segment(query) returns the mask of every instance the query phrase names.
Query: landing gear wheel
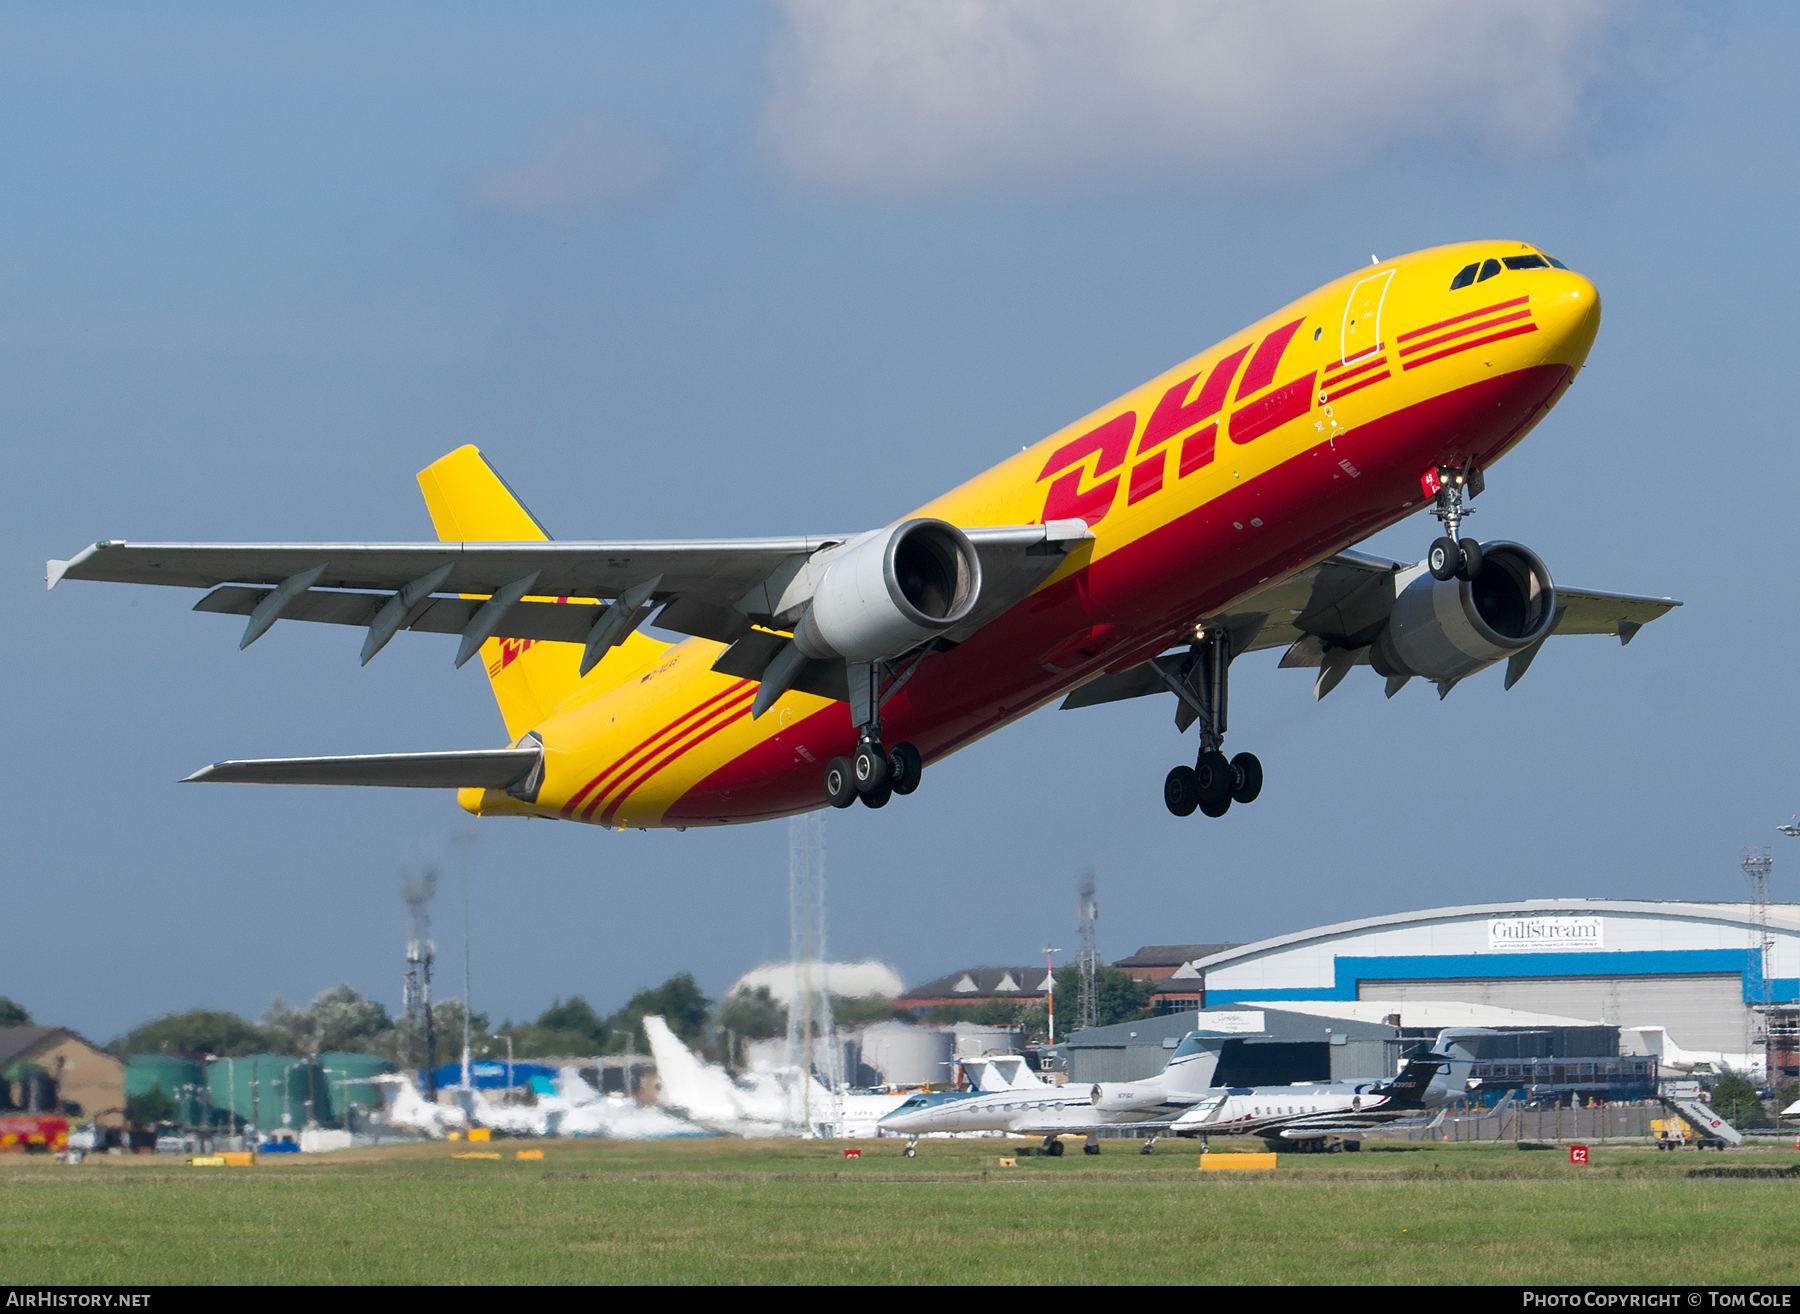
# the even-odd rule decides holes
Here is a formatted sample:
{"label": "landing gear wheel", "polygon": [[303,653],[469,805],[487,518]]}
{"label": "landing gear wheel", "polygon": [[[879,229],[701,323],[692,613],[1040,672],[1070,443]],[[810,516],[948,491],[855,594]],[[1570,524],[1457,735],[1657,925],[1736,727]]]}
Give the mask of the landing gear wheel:
{"label": "landing gear wheel", "polygon": [[880,808],[885,806],[889,801],[894,791],[888,782],[884,780],[879,787],[860,794],[861,801],[866,806],[872,808]]}
{"label": "landing gear wheel", "polygon": [[910,1158],[916,1157],[916,1149],[912,1148],[904,1148],[901,1153],[901,1157]]}
{"label": "landing gear wheel", "polygon": [[1060,1139],[1048,1139],[1044,1147],[1044,1153],[1051,1157],[1062,1157],[1064,1148]]}
{"label": "landing gear wheel", "polygon": [[[1201,753],[1194,771],[1198,801],[1203,809],[1210,805],[1229,804],[1235,782],[1230,762],[1217,749],[1210,749]],[[1207,815],[1220,815],[1209,811]]]}
{"label": "landing gear wheel", "polygon": [[917,748],[907,741],[897,745],[888,755],[888,779],[894,794],[909,795],[918,787],[922,776],[922,760]]}
{"label": "landing gear wheel", "polygon": [[831,760],[825,772],[825,786],[828,800],[833,807],[844,808],[854,803],[858,795],[852,771],[852,764],[849,758],[839,757]]}
{"label": "landing gear wheel", "polygon": [[1198,787],[1193,769],[1185,766],[1177,766],[1170,771],[1165,779],[1164,796],[1166,805],[1171,813],[1178,817],[1190,816],[1199,804]]}
{"label": "landing gear wheel", "polygon": [[871,793],[886,784],[888,773],[887,757],[878,743],[864,741],[858,748],[852,760],[852,769],[856,789],[863,794]]}
{"label": "landing gear wheel", "polygon": [[1455,573],[1458,580],[1471,581],[1479,575],[1483,561],[1483,554],[1479,541],[1470,538],[1460,540],[1459,547],[1461,561]]}
{"label": "landing gear wheel", "polygon": [[1439,581],[1448,581],[1456,577],[1462,558],[1461,550],[1455,540],[1446,536],[1434,540],[1429,551],[1427,561],[1430,574]]}
{"label": "landing gear wheel", "polygon": [[1229,809],[1232,801],[1229,794],[1222,801],[1215,803],[1201,802],[1198,807],[1202,814],[1210,818],[1218,818],[1224,816]]}
{"label": "landing gear wheel", "polygon": [[1240,804],[1253,803],[1259,795],[1263,784],[1263,770],[1259,759],[1251,753],[1242,752],[1231,759],[1230,766],[1233,776],[1232,800]]}

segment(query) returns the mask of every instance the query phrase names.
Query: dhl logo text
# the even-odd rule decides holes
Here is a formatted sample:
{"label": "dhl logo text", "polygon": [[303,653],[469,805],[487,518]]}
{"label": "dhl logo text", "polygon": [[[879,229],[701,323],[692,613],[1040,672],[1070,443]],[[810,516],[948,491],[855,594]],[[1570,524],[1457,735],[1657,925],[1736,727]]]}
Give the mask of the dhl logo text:
{"label": "dhl logo text", "polygon": [[1315,371],[1246,402],[1271,384],[1284,352],[1304,320],[1294,320],[1271,333],[1252,351],[1248,344],[1231,352],[1207,369],[1182,379],[1164,392],[1138,435],[1138,412],[1125,411],[1055,450],[1038,475],[1038,481],[1050,480],[1041,520],[1079,518],[1093,528],[1115,507],[1121,482],[1127,483],[1127,506],[1152,495],[1164,487],[1170,451],[1179,451],[1176,479],[1185,478],[1213,462],[1226,400],[1236,379],[1239,405],[1229,416],[1226,433],[1233,443],[1245,444],[1310,411]]}

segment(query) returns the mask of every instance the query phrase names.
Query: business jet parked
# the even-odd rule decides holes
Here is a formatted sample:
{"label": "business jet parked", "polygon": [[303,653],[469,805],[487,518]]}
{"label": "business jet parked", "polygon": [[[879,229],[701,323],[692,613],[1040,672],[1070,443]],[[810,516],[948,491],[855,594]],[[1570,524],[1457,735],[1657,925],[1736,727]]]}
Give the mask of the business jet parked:
{"label": "business jet parked", "polygon": [[1058,1135],[1086,1134],[1086,1153],[1099,1153],[1098,1132],[1128,1127],[1146,1136],[1145,1155],[1163,1135],[1206,1138],[1216,1135],[1251,1136],[1295,1142],[1304,1150],[1323,1150],[1331,1141],[1355,1141],[1374,1128],[1417,1118],[1466,1094],[1475,1057],[1458,1038],[1492,1033],[1474,1029],[1446,1029],[1433,1052],[1411,1058],[1391,1081],[1349,1081],[1262,1087],[1213,1087],[1223,1042],[1245,1037],[1189,1032],[1160,1076],[1139,1082],[1079,1084],[1052,1087],[1055,1097],[1030,1099],[1015,1095],[972,1096],[958,1102],[929,1103],[923,1096],[883,1120],[884,1131],[910,1135],[909,1155],[924,1132],[988,1129],[1045,1137],[1045,1149],[1053,1155],[1062,1153]]}
{"label": "business jet parked", "polygon": [[[1173,814],[1219,816],[1260,796],[1264,770],[1253,752],[1225,756],[1230,663],[1245,652],[1282,648],[1281,667],[1313,669],[1320,699],[1358,666],[1373,667],[1391,696],[1414,677],[1434,683],[1440,699],[1471,675],[1504,659],[1510,689],[1553,634],[1633,635],[1677,602],[1557,586],[1539,555],[1519,543],[1460,536],[1495,463],[1544,419],[1577,377],[1601,323],[1594,284],[1527,243],[1486,241],[1434,248],[1360,269],[1306,295],[883,528],[733,541],[555,543],[473,446],[452,451],[418,475],[439,542],[218,544],[99,542],[47,565],[46,577],[210,589],[195,610],[244,617],[243,648],[284,618],[365,627],[364,664],[403,629],[458,636],[457,666],[480,654],[506,723],[510,746],[461,752],[216,762],[189,781],[456,788],[467,811],[645,828],[746,822],[913,793],[926,766],[1060,697],[1066,709],[1152,694],[1173,696],[1177,731],[1199,724],[1199,751],[1166,775],[1163,800]],[[1443,529],[1416,565],[1362,554],[1350,546],[1424,509]],[[689,637],[671,645],[638,633],[653,614],[656,627]]]}
{"label": "business jet parked", "polygon": [[1085,1134],[1087,1153],[1098,1153],[1098,1132],[1128,1124],[1169,1123],[1205,1097],[1223,1042],[1243,1036],[1189,1032],[1156,1078],[1122,1085],[1133,1093],[1128,1101],[1102,1107],[1098,1095],[1104,1086],[1087,1084],[1049,1085],[1027,1072],[1031,1080],[1017,1085],[992,1083],[971,1094],[917,1092],[879,1121],[882,1133],[908,1136],[904,1156],[914,1156],[918,1139],[925,1134],[991,1131],[1044,1138],[1044,1149],[1053,1156],[1062,1154],[1061,1135]]}

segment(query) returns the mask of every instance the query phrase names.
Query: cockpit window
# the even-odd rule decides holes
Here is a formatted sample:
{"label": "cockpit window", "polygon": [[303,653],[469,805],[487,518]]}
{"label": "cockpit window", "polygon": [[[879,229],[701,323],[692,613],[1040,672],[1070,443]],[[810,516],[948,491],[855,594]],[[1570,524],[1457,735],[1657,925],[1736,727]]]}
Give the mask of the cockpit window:
{"label": "cockpit window", "polygon": [[1549,267],[1548,263],[1542,256],[1535,254],[1504,257],[1504,263],[1507,268],[1512,270],[1539,269]]}
{"label": "cockpit window", "polygon": [[1474,282],[1479,266],[1479,262],[1469,264],[1459,271],[1450,285],[1450,290],[1458,290],[1467,286]]}
{"label": "cockpit window", "polygon": [[1561,261],[1554,257],[1546,255],[1549,264],[1555,268],[1567,270],[1568,266]]}
{"label": "cockpit window", "polygon": [[1500,273],[1502,267],[1499,260],[1491,258],[1483,262],[1476,282],[1482,282]]}

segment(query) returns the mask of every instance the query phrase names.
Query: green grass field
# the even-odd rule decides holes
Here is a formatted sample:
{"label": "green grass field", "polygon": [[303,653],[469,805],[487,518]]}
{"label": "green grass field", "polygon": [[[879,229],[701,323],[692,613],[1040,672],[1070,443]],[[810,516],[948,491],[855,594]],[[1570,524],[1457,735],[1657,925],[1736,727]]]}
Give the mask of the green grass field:
{"label": "green grass field", "polygon": [[[1001,1168],[1001,1141],[924,1142],[910,1161],[895,1141],[861,1142],[862,1160],[842,1159],[842,1142],[716,1140],[659,1142],[542,1141],[543,1162],[513,1161],[519,1142],[406,1146],[266,1160],[252,1169],[192,1168],[170,1157],[98,1158],[74,1167],[13,1155],[0,1160],[0,1271],[14,1284],[719,1282],[1688,1283],[1800,1283],[1800,1179],[1722,1180],[1689,1177],[1697,1167],[1786,1167],[1800,1156],[1784,1149],[1702,1154],[1595,1146],[1589,1168],[1571,1167],[1565,1151],[1519,1152],[1511,1146],[1366,1148],[1360,1155],[1284,1155],[1273,1173],[1200,1173],[1196,1145],[1165,1142],[1146,1158],[1132,1141],[1108,1141],[1101,1157],[1025,1158]],[[494,1149],[503,1161],[454,1160],[456,1149]]]}

